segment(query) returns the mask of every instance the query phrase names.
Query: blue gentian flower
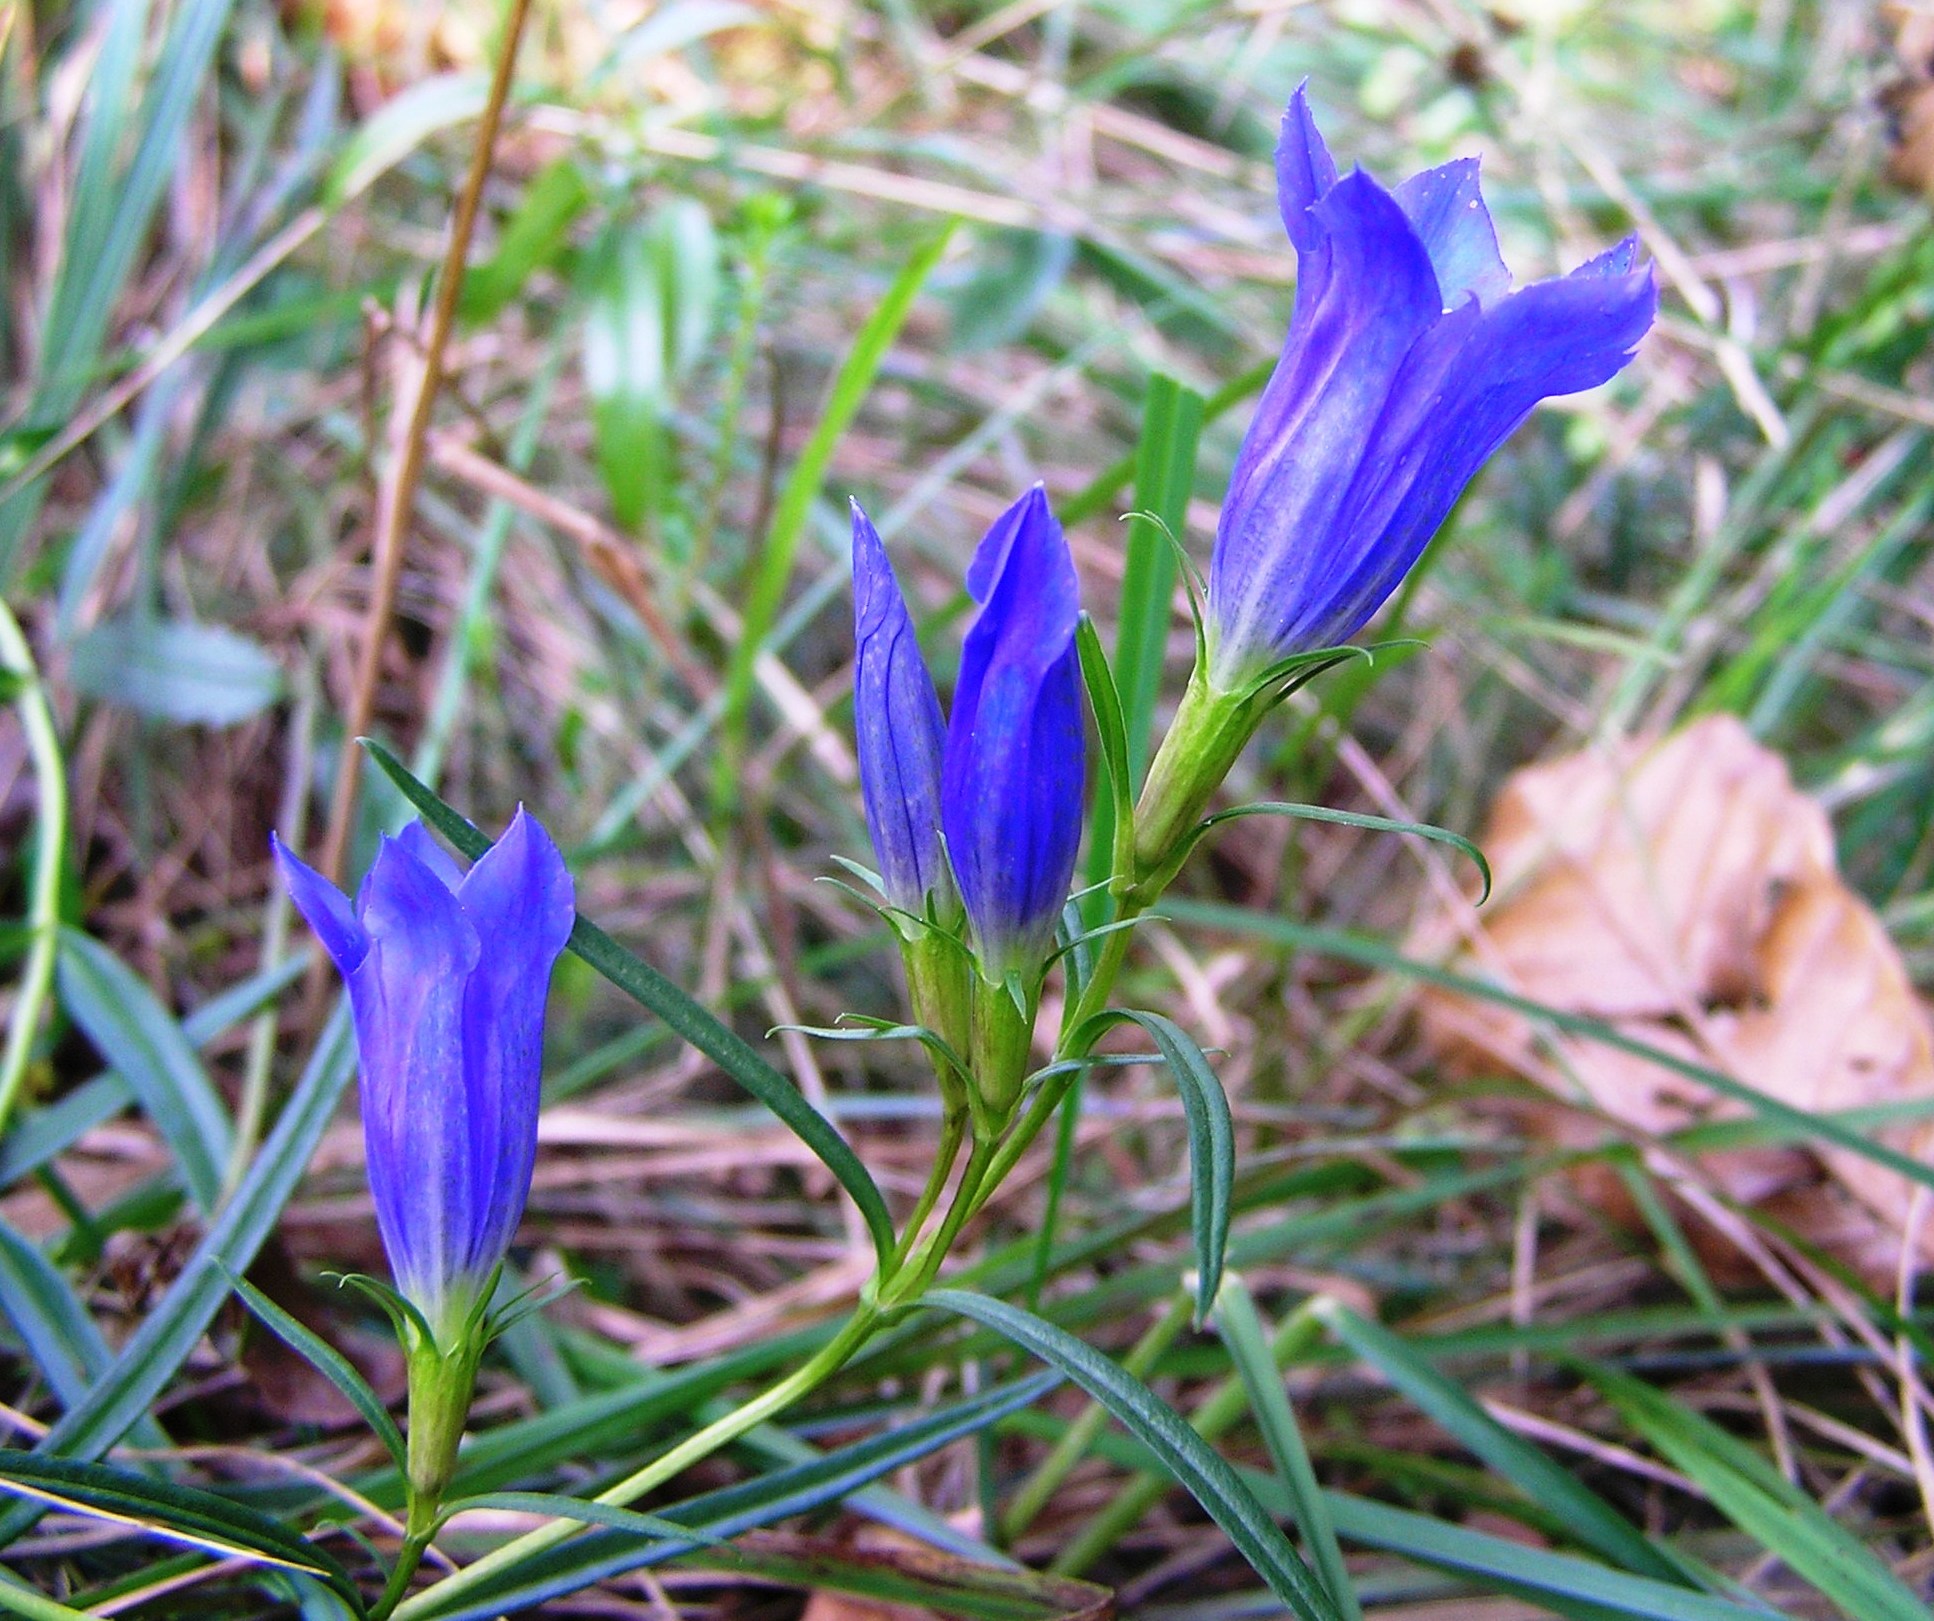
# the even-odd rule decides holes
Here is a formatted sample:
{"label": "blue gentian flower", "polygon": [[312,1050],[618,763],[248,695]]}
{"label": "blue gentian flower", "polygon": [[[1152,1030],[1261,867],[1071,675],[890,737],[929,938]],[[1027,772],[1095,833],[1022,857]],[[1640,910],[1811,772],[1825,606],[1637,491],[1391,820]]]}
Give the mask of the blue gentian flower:
{"label": "blue gentian flower", "polygon": [[273,850],[289,891],[346,981],[355,1023],[368,1174],[382,1241],[400,1292],[421,1312],[440,1344],[458,1334],[507,1249],[526,1204],[534,1162],[544,1010],[551,971],[573,926],[573,883],[548,832],[521,808],[502,838],[464,875],[418,823],[383,843],[352,907],[346,895],[276,842]]}
{"label": "blue gentian flower", "polygon": [[946,893],[948,865],[966,913],[983,973],[991,979],[1039,970],[1068,892],[1081,831],[1085,754],[1077,657],[1078,581],[1064,535],[1038,485],[1006,511],[985,535],[967,572],[967,586],[982,610],[966,637],[950,721],[941,735],[939,708],[881,540],[863,512],[854,507],[854,565],[859,651],[856,678],[856,729],[868,822],[892,904],[917,912],[928,896]]}
{"label": "blue gentian flower", "polygon": [[900,910],[924,917],[931,899],[939,910],[949,903],[954,891],[940,837],[940,786],[946,727],[933,681],[920,652],[909,613],[881,538],[862,508],[852,503],[855,634],[855,736],[863,804],[887,899]]}
{"label": "blue gentian flower", "polygon": [[1513,291],[1479,187],[1476,159],[1460,160],[1420,173],[1390,192],[1359,169],[1340,179],[1299,87],[1287,110],[1276,160],[1280,209],[1299,264],[1294,310],[1282,355],[1244,439],[1225,500],[1212,561],[1209,596],[1212,686],[1234,692],[1284,657],[1343,642],[1359,630],[1408,572],[1467,484],[1541,399],[1597,387],[1622,369],[1655,316],[1656,292],[1650,267],[1635,268],[1637,241],[1631,238],[1568,275]]}

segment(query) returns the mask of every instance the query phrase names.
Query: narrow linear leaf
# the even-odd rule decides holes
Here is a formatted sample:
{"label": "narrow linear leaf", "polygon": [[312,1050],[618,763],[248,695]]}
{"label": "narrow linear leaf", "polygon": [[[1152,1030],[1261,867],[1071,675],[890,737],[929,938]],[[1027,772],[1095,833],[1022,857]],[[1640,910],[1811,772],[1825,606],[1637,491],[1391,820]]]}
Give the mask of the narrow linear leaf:
{"label": "narrow linear leaf", "polygon": [[1695,1574],[1544,1453],[1497,1422],[1473,1398],[1430,1365],[1394,1333],[1329,1299],[1318,1299],[1311,1308],[1347,1348],[1378,1371],[1407,1398],[1495,1472],[1512,1482],[1532,1501],[1568,1524],[1578,1541],[1624,1569],[1678,1585],[1699,1585]]}
{"label": "narrow linear leaf", "polygon": [[1307,1621],[1342,1621],[1324,1588],[1241,1478],[1174,1410],[1105,1356],[1060,1328],[1007,1303],[972,1292],[944,1288],[927,1292],[923,1304],[958,1314],[996,1332],[1064,1373],[1154,1452],[1164,1467],[1221,1527],[1250,1565],[1294,1615]]}
{"label": "narrow linear leaf", "polygon": [[167,1142],[191,1196],[205,1214],[213,1211],[221,1195],[223,1175],[232,1144],[232,1128],[224,1107],[181,1027],[140,979],[101,944],[78,931],[62,930],[59,964],[60,998],[102,1057],[120,1073]]}
{"label": "narrow linear leaf", "polygon": [[1582,1374],[1604,1394],[1648,1443],[1691,1479],[1742,1530],[1859,1621],[1925,1621],[1928,1609],[1876,1554],[1750,1448],[1705,1417],[1633,1377],[1610,1368],[1579,1364]]}
{"label": "narrow linear leaf", "polygon": [[[778,1116],[830,1170],[858,1206],[882,1260],[891,1255],[895,1240],[891,1217],[879,1188],[849,1144],[785,1076],[765,1062],[743,1039],[671,981],[580,915],[567,947],[616,986],[657,1016],[685,1042],[716,1062],[724,1072]],[[421,782],[383,746],[365,738],[363,747],[428,823],[462,853],[473,861],[491,847],[492,841]]]}
{"label": "narrow linear leaf", "polygon": [[70,1608],[42,1595],[4,1567],[0,1567],[0,1611],[24,1617],[28,1621],[72,1621],[76,1618],[84,1618],[87,1613]]}
{"label": "narrow linear leaf", "polygon": [[993,1390],[807,1463],[792,1466],[670,1506],[659,1517],[685,1526],[684,1543],[644,1539],[632,1532],[600,1529],[543,1551],[500,1572],[446,1604],[439,1604],[435,1587],[415,1597],[412,1615],[451,1621],[487,1621],[504,1613],[526,1609],[637,1569],[660,1565],[685,1554],[702,1552],[709,1544],[845,1499],[876,1480],[959,1439],[977,1433],[1035,1401],[1060,1383],[1059,1375],[1045,1372]]}
{"label": "narrow linear leaf", "polygon": [[1124,1022],[1136,1024],[1153,1040],[1177,1084],[1188,1128],[1191,1172],[1191,1216],[1197,1272],[1197,1322],[1206,1319],[1220,1284],[1227,1246],[1235,1174],[1234,1129],[1226,1093],[1199,1046],[1178,1024],[1162,1015],[1139,1010],[1111,1010],[1100,1015],[1075,1037],[1073,1046],[1083,1052],[1104,1029]]}
{"label": "narrow linear leaf", "polygon": [[218,727],[236,724],[261,712],[281,697],[284,682],[279,664],[259,643],[226,626],[183,620],[152,620],[126,615],[99,623],[75,639],[70,656],[70,678],[78,691],[153,719]]}
{"label": "narrow linear leaf", "polygon": [[[1090,879],[1103,886],[1113,874],[1130,872],[1134,829],[1134,773],[1117,682],[1091,618],[1083,612],[1078,619],[1077,644],[1081,672],[1094,717],[1111,793],[1097,798],[1094,840],[1090,862]],[[1092,924],[1105,916],[1105,890],[1095,890],[1088,920]],[[1104,829],[1102,813],[1104,805],[1112,807]]]}
{"label": "narrow linear leaf", "polygon": [[333,210],[352,200],[434,134],[481,116],[487,96],[487,82],[481,73],[447,73],[419,81],[389,100],[378,112],[360,124],[338,154],[320,188],[323,207]]}
{"label": "narrow linear leaf", "polygon": [[1271,1334],[1266,1330],[1243,1279],[1233,1274],[1225,1279],[1215,1300],[1215,1324],[1240,1378],[1278,1474],[1293,1503],[1295,1517],[1313,1561],[1340,1615],[1347,1621],[1358,1621],[1361,1612],[1326,1503],[1317,1481],[1279,1369],[1270,1348]]}
{"label": "narrow linear leaf", "polygon": [[[122,1346],[112,1365],[48,1432],[35,1449],[40,1456],[94,1457],[112,1447],[142,1416],[196,1346],[228,1295],[228,1275],[244,1271],[281,1214],[355,1070],[347,1007],[339,1004],[288,1102],[239,1188],[210,1224],[201,1241],[170,1288]],[[38,1508],[22,1505],[0,1516],[0,1546],[18,1536],[38,1518]]]}
{"label": "narrow linear leaf", "polygon": [[1866,1136],[1844,1119],[1795,1107],[1729,1075],[1629,1035],[1599,1019],[1562,1010],[1506,990],[1488,981],[1409,958],[1372,938],[1225,905],[1181,900],[1165,900],[1164,909],[1173,919],[1265,939],[1285,948],[1308,950],[1400,975],[1511,1009],[1551,1029],[1588,1039],[1639,1057],[1745,1105],[1766,1122],[1778,1125],[1796,1140],[1824,1139],[1896,1172],[1918,1186],[1934,1189],[1934,1166]]}
{"label": "narrow linear leaf", "polygon": [[[688,1546],[699,1533],[693,1525],[612,1505],[550,1493],[517,1491],[496,1491],[463,1498],[445,1504],[442,1513],[444,1519],[466,1511],[494,1509],[528,1513],[606,1527]],[[707,1537],[706,1541],[716,1544],[719,1539]]]}
{"label": "narrow linear leaf", "polygon": [[779,497],[761,552],[726,682],[726,707],[722,730],[727,746],[720,755],[721,771],[729,771],[743,730],[755,662],[765,647],[791,575],[798,544],[841,437],[856,414],[921,291],[947,249],[954,227],[951,221],[920,247],[898,274],[860,330],[832,382],[817,423]]}
{"label": "narrow linear leaf", "polygon": [[1473,840],[1432,824],[1405,821],[1299,803],[1260,801],[1229,808],[1207,817],[1186,841],[1188,849],[1212,830],[1226,823],[1250,816],[1272,815],[1419,837],[1458,849],[1475,864],[1483,881],[1479,904],[1488,899],[1492,888],[1492,872],[1485,856]]}
{"label": "narrow linear leaf", "polygon": [[348,1359],[239,1274],[229,1274],[228,1282],[251,1313],[282,1341],[327,1378],[369,1424],[399,1468],[405,1467],[405,1448],[402,1435],[383,1403]]}
{"label": "narrow linear leaf", "polygon": [[353,1581],[333,1557],[266,1514],[201,1489],[139,1475],[105,1465],[0,1448],[0,1489],[93,1517],[128,1525],[147,1533],[221,1554],[272,1564],[318,1576],[361,1609],[359,1593]]}

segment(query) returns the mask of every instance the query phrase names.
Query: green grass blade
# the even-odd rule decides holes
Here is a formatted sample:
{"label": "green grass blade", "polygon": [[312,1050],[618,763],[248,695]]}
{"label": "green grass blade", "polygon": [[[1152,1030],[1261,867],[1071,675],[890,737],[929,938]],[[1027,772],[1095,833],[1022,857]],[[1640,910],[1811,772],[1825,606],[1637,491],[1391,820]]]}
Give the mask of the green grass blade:
{"label": "green grass blade", "polygon": [[1468,838],[1432,824],[1386,818],[1372,814],[1346,811],[1318,805],[1276,801],[1258,801],[1226,809],[1207,817],[1201,825],[1197,838],[1221,825],[1250,816],[1271,815],[1418,837],[1458,849],[1474,863],[1483,882],[1478,904],[1489,899],[1492,887],[1492,871],[1480,848]]}
{"label": "green grass blade", "polygon": [[[891,1218],[878,1187],[848,1143],[787,1078],[765,1062],[742,1038],[669,980],[580,915],[568,943],[569,950],[655,1015],[771,1110],[821,1160],[856,1202],[882,1259],[890,1255],[895,1241]],[[389,751],[371,740],[362,740],[373,759],[423,817],[466,857],[474,860],[491,847],[490,839],[418,780]]]}
{"label": "green grass blade", "polygon": [[1347,1348],[1375,1369],[1459,1443],[1542,1508],[1560,1516],[1583,1544],[1622,1568],[1666,1582],[1691,1583],[1691,1573],[1559,1464],[1494,1420],[1476,1400],[1426,1362],[1397,1335],[1327,1298],[1315,1302],[1311,1308]]}
{"label": "green grass blade", "polygon": [[1294,1505],[1294,1515],[1317,1571],[1344,1621],[1359,1621],[1361,1613],[1324,1496],[1320,1489],[1270,1344],[1273,1334],[1265,1328],[1243,1279],[1233,1274],[1224,1280],[1215,1300],[1214,1322],[1247,1393],[1251,1408],[1280,1478]]}
{"label": "green grass blade", "polygon": [[100,1464],[0,1448],[0,1488],[43,1504],[127,1525],[226,1557],[240,1557],[318,1576],[362,1612],[359,1590],[332,1556],[266,1514],[202,1490]]}
{"label": "green grass blade", "polygon": [[1163,1466],[1207,1511],[1280,1600],[1302,1621],[1341,1621],[1324,1588],[1240,1476],[1172,1408],[1101,1353],[1043,1319],[986,1295],[941,1288],[925,1295],[923,1304],[958,1314],[995,1331],[1069,1377],[1157,1455]]}
{"label": "green grass blade", "polygon": [[[201,1339],[229,1293],[227,1276],[244,1271],[281,1214],[354,1072],[354,1052],[346,1006],[338,1006],[275,1127],[239,1188],[220,1212],[167,1292],[122,1346],[112,1366],[44,1437],[35,1450],[42,1455],[97,1457],[137,1423]],[[0,1516],[0,1546],[18,1536],[39,1514],[29,1506]]]}
{"label": "green grass blade", "polygon": [[101,944],[75,930],[62,931],[58,976],[62,1002],[102,1056],[124,1079],[167,1142],[191,1196],[205,1214],[212,1211],[220,1197],[224,1171],[231,1149],[233,1129],[225,1108],[182,1029],[142,981]]}
{"label": "green grass blade", "polygon": [[816,1459],[660,1509],[658,1517],[687,1526],[692,1531],[685,1546],[614,1530],[597,1530],[547,1550],[519,1565],[508,1567],[446,1607],[437,1606],[434,1588],[419,1597],[419,1613],[446,1621],[485,1621],[506,1612],[529,1608],[636,1569],[647,1568],[720,1540],[843,1500],[892,1471],[977,1432],[1037,1400],[1059,1383],[1058,1375],[1042,1374],[1004,1386]]}
{"label": "green grass blade", "polygon": [[1585,1366],[1581,1370],[1658,1452],[1691,1479],[1732,1522],[1859,1621],[1926,1621],[1927,1607],[1866,1544],[1834,1521],[1808,1494],[1799,1490],[1757,1453],[1704,1417],[1643,1382],[1611,1368]]}
{"label": "green grass blade", "polygon": [[728,803],[736,789],[736,763],[742,742],[755,662],[773,628],[811,508],[820,493],[836,447],[865,398],[916,299],[947,248],[954,227],[950,222],[923,244],[901,270],[857,335],[833,381],[815,428],[783,488],[761,551],[744,612],[741,632],[728,669],[716,792],[719,803]]}
{"label": "green grass blade", "polygon": [[251,1313],[282,1341],[323,1375],[357,1410],[385,1446],[396,1466],[405,1468],[405,1448],[403,1438],[386,1407],[348,1359],[241,1276],[232,1274],[227,1281]]}

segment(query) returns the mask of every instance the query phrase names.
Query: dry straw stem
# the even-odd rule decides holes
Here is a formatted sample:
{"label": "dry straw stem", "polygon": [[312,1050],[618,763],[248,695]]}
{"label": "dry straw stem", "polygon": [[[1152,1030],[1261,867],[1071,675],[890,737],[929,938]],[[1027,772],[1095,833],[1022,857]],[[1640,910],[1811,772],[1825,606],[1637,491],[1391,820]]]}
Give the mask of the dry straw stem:
{"label": "dry straw stem", "polygon": [[[364,622],[355,683],[345,721],[345,734],[352,739],[367,732],[373,714],[384,649],[395,608],[403,554],[435,401],[444,374],[444,358],[461,288],[471,240],[531,0],[512,0],[486,105],[479,124],[471,164],[458,203],[413,387],[408,389],[409,413],[381,487],[373,546],[373,584]],[[352,747],[343,750],[319,869],[340,883],[360,786],[363,751]]]}

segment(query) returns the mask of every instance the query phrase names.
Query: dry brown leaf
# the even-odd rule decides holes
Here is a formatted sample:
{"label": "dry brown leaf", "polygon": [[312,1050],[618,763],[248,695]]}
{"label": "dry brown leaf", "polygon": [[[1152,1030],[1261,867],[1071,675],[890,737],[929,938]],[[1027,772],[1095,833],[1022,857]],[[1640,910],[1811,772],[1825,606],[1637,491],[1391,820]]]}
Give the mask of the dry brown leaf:
{"label": "dry brown leaf", "polygon": [[1919,191],[1934,200],[1934,9],[1924,0],[1885,6],[1882,13],[1893,23],[1900,75],[1880,88],[1879,99],[1889,123],[1888,177],[1897,185]]}
{"label": "dry brown leaf", "polygon": [[[1786,1103],[1811,1111],[1835,1111],[1934,1095],[1934,1035],[1897,950],[1872,910],[1840,879],[1826,814],[1794,786],[1782,758],[1755,742],[1735,717],[1702,718],[1656,746],[1591,750],[1524,768],[1504,784],[1482,843],[1496,874],[1497,896],[1467,934],[1464,920],[1442,915],[1426,923],[1412,949],[1462,966],[1556,1009],[1595,1017],[1670,1054],[1722,1070]],[[1643,1058],[1582,1039],[1538,1040],[1526,1018],[1494,1004],[1433,989],[1422,1000],[1424,1034],[1441,1056],[1464,1069],[1498,1064],[1651,1135],[1744,1111],[1696,1082]],[[1751,1149],[1710,1155],[1701,1163],[1732,1199],[1776,1208],[1871,1274],[1892,1271],[1911,1184],[1846,1149],[1819,1153],[1838,1190],[1818,1189],[1816,1162],[1793,1150]],[[1573,1111],[1534,1111],[1537,1124],[1565,1143],[1591,1139],[1590,1120]],[[1925,1159],[1934,1153],[1934,1123],[1917,1122],[1880,1133],[1890,1145]]]}

